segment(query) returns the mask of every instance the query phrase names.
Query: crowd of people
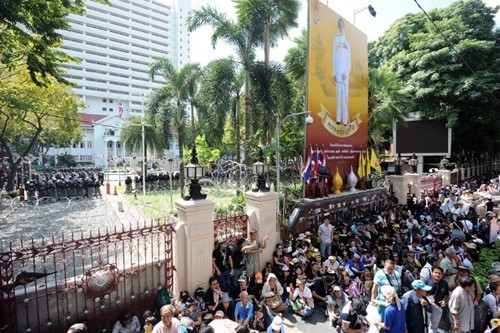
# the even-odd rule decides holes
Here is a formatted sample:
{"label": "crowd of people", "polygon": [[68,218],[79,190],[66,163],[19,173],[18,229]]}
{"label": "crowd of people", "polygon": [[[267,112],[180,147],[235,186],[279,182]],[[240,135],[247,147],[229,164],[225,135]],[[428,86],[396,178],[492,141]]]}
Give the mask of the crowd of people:
{"label": "crowd of people", "polygon": [[[393,332],[397,333],[474,332],[498,332],[500,324],[500,266],[492,267],[486,285],[481,285],[472,272],[474,263],[479,260],[479,249],[494,246],[498,236],[498,226],[494,201],[485,199],[499,187],[497,182],[488,182],[488,186],[480,186],[474,181],[462,187],[451,186],[407,204],[396,204],[381,211],[371,213],[362,220],[344,221],[332,220],[327,212],[318,227],[277,243],[272,257],[261,270],[258,265],[262,251],[267,247],[268,236],[260,238],[256,230],[252,228],[248,239],[242,238],[232,245],[224,238],[217,239],[213,255],[213,275],[206,290],[199,288],[192,292],[182,291],[171,304],[163,306],[158,313],[158,323],[143,328],[154,333],[177,332],[213,332],[213,322],[227,318],[237,332],[285,332],[284,318],[287,312],[296,314],[305,320],[317,310],[340,332]],[[478,206],[477,198],[486,201],[483,208]],[[113,329],[113,333],[126,331]]]}

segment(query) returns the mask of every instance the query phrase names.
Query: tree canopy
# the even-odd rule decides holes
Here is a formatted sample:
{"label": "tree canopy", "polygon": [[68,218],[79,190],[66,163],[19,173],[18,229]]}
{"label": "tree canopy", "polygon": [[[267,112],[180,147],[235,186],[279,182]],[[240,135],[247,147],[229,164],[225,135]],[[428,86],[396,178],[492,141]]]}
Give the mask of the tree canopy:
{"label": "tree canopy", "polygon": [[456,1],[447,8],[430,11],[427,18],[424,13],[407,15],[394,23],[388,31],[370,48],[369,61],[371,67],[382,67],[399,77],[401,84],[409,95],[413,97],[413,102],[407,106],[409,112],[419,112],[425,118],[444,119],[453,130],[453,152],[457,155],[460,151],[491,152],[498,151],[500,147],[500,134],[495,127],[500,120],[500,80],[498,80],[498,68],[500,68],[500,46],[497,42],[500,32],[494,29],[494,15],[499,8],[489,8],[480,0]]}

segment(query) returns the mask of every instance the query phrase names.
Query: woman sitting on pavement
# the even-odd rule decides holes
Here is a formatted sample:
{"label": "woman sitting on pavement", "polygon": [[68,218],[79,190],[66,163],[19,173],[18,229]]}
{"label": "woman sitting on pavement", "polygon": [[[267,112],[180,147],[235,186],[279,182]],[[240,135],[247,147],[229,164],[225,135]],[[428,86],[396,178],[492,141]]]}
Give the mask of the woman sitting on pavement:
{"label": "woman sitting on pavement", "polygon": [[314,302],[311,291],[305,284],[304,280],[297,279],[296,284],[297,288],[290,292],[289,300],[291,301],[293,311],[304,318],[309,317],[313,313],[314,309]]}
{"label": "woman sitting on pavement", "polygon": [[283,312],[286,308],[286,304],[282,301],[281,296],[283,294],[284,290],[281,284],[274,273],[270,273],[266,282],[263,287],[262,292],[262,296],[265,301],[265,303],[273,315],[279,312]]}

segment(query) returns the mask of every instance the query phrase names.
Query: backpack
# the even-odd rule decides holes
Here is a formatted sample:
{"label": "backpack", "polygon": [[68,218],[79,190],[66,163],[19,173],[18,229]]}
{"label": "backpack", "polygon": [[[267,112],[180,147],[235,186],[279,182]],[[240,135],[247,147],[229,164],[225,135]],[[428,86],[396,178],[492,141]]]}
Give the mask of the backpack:
{"label": "backpack", "polygon": [[158,309],[165,305],[171,304],[171,296],[169,291],[168,288],[164,287],[162,287],[159,292],[157,297],[156,304]]}

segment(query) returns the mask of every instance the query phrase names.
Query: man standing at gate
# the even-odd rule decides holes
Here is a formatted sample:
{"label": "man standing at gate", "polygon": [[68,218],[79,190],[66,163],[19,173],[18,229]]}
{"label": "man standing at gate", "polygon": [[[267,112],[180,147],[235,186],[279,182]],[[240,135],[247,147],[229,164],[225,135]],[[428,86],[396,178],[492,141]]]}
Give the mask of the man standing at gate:
{"label": "man standing at gate", "polygon": [[219,279],[220,287],[223,292],[228,293],[231,291],[231,278],[234,273],[233,259],[232,254],[232,250],[227,247],[227,240],[223,237],[218,239],[219,248],[214,249],[212,256],[212,266],[215,272],[215,274]]}
{"label": "man standing at gate", "polygon": [[333,228],[330,223],[330,221],[328,218],[324,218],[323,222],[324,223],[319,226],[318,231],[318,236],[320,240],[320,252],[323,259],[324,259],[328,258],[331,254],[331,246],[333,235]]}
{"label": "man standing at gate", "polygon": [[262,241],[263,242],[258,241],[257,236],[257,230],[253,228],[250,232],[250,238],[245,241],[245,246],[241,249],[247,253],[246,274],[248,277],[252,277],[254,274],[260,270],[259,263],[259,255],[266,247],[269,236],[265,236]]}

